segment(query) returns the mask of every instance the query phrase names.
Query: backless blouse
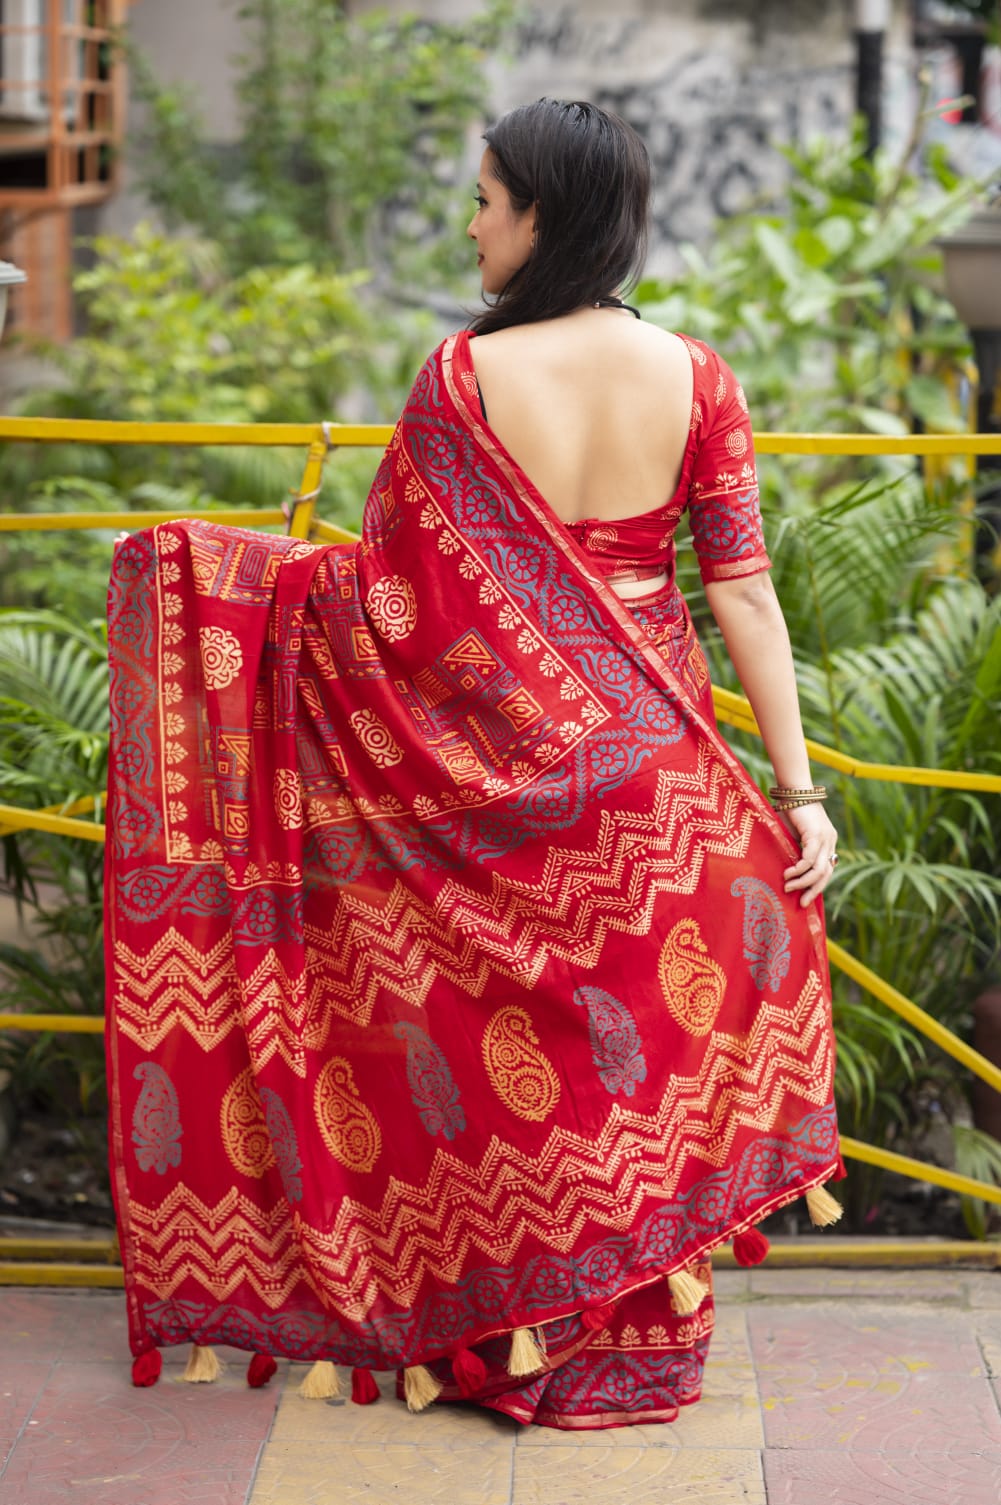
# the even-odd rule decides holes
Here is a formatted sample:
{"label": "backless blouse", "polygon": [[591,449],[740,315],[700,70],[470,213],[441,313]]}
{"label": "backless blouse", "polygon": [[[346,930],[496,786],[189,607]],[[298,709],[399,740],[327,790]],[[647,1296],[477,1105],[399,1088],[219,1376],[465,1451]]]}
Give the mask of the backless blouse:
{"label": "backless blouse", "polygon": [[692,359],[694,380],[690,430],[678,484],[672,496],[663,505],[638,516],[612,521],[585,519],[564,525],[606,579],[644,579],[665,573],[673,583],[676,557],[675,531],[687,507],[694,546],[704,583],[751,575],[771,568],[762,531],[751,427],[745,395],[731,368],[715,351],[701,341],[682,335]]}

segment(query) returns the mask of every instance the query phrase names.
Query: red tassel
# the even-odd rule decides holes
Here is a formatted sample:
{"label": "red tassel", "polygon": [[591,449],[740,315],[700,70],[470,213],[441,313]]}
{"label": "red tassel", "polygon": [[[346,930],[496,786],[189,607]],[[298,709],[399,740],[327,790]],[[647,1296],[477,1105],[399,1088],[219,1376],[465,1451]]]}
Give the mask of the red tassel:
{"label": "red tassel", "polygon": [[742,1267],[751,1267],[762,1263],[770,1250],[769,1240],[755,1226],[736,1235],[733,1240],[733,1252],[736,1263]]}
{"label": "red tassel", "polygon": [[582,1325],[589,1331],[598,1331],[608,1327],[614,1315],[614,1306],[609,1304],[604,1306],[598,1306],[584,1310],[581,1314]]}
{"label": "red tassel", "polygon": [[260,1388],[267,1384],[277,1371],[277,1363],[272,1356],[255,1352],[249,1361],[246,1378],[248,1386],[252,1388]]}
{"label": "red tassel", "polygon": [[150,1387],[157,1383],[160,1376],[162,1367],[162,1357],[159,1348],[154,1348],[139,1355],[133,1360],[131,1375],[133,1385],[137,1387]]}
{"label": "red tassel", "polygon": [[380,1399],[380,1390],[370,1370],[356,1367],[352,1370],[351,1381],[351,1399],[355,1404],[366,1405],[374,1403]]}
{"label": "red tassel", "polygon": [[467,1398],[471,1397],[479,1391],[486,1381],[487,1371],[485,1364],[471,1349],[462,1348],[451,1356],[451,1361],[454,1378],[462,1395]]}

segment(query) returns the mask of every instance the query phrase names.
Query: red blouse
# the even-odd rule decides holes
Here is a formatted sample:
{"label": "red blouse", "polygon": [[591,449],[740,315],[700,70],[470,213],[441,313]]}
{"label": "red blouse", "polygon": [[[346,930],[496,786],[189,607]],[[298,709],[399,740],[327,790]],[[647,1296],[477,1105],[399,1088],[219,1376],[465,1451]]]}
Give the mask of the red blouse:
{"label": "red blouse", "polygon": [[673,579],[675,558],[674,533],[687,505],[693,541],[704,583],[749,575],[771,568],[763,538],[750,422],[745,395],[727,363],[706,344],[682,335],[693,359],[694,389],[690,431],[678,486],[667,503],[640,516],[608,522],[589,518],[566,526],[605,576],[637,574],[641,578],[665,571]]}

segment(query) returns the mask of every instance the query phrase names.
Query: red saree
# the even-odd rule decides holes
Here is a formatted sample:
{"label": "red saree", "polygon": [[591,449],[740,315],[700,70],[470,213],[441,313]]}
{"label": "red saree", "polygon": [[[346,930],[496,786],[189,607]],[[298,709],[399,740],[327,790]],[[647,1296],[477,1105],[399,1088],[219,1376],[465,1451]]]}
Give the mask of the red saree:
{"label": "red saree", "polygon": [[107,885],[108,1035],[112,1160],[133,1354],[189,1340],[419,1375],[424,1397],[471,1398],[524,1420],[569,1427],[669,1419],[697,1396],[712,1323],[709,1253],[800,1193],[842,1174],[832,1096],[833,1046],[822,918],[783,893],[781,873],[794,851],[775,815],[718,735],[705,699],[671,666],[674,631],[623,605],[482,423],[465,336],[456,336],[425,363],[375,480],[359,545],[323,547],[196,522],[162,525],[119,546],[111,582],[112,766]]}

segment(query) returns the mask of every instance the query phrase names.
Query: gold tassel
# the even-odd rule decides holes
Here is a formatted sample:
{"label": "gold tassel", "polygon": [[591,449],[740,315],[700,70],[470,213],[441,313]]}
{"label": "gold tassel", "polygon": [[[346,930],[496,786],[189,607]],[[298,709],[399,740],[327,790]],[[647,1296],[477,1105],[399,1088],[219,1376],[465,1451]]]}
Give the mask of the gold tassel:
{"label": "gold tassel", "polygon": [[691,1315],[695,1313],[709,1293],[709,1288],[687,1271],[680,1271],[668,1276],[668,1283],[674,1311],[679,1316]]}
{"label": "gold tassel", "polygon": [[546,1365],[546,1358],[527,1327],[513,1329],[511,1336],[511,1346],[507,1370],[511,1377],[523,1377],[535,1374]]}
{"label": "gold tassel", "polygon": [[804,1194],[812,1224],[817,1227],[826,1227],[835,1223],[842,1217],[843,1209],[840,1203],[823,1187],[814,1187]]}
{"label": "gold tassel", "polygon": [[221,1372],[221,1365],[214,1348],[193,1343],[182,1378],[186,1382],[198,1383],[203,1382],[207,1383],[215,1381]]}
{"label": "gold tassel", "polygon": [[336,1366],[330,1361],[315,1361],[298,1387],[298,1394],[303,1398],[309,1400],[324,1400],[339,1397],[341,1392]]}
{"label": "gold tassel", "polygon": [[442,1391],[443,1385],[425,1365],[416,1365],[404,1369],[404,1393],[409,1412],[419,1412],[431,1405]]}

